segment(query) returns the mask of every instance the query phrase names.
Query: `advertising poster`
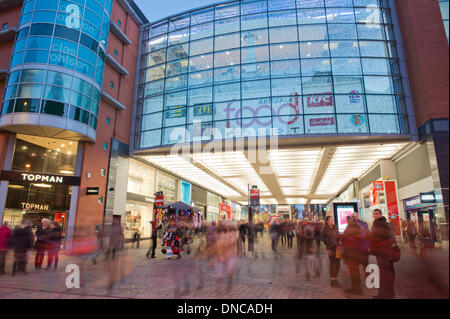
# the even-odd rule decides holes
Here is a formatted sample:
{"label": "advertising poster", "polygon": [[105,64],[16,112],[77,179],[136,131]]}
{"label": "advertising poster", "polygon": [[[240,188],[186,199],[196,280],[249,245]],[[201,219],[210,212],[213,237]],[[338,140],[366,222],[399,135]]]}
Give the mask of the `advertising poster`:
{"label": "advertising poster", "polygon": [[335,224],[337,225],[338,231],[338,232],[342,234],[345,230],[347,226],[347,217],[349,216],[351,217],[353,213],[358,211],[357,208],[357,204],[355,203],[333,203],[334,214]]}
{"label": "advertising poster", "polygon": [[399,210],[396,191],[396,185],[395,181],[385,181],[386,197],[388,212],[389,222],[393,224],[395,227],[396,235],[400,235],[401,234],[400,230],[399,211]]}

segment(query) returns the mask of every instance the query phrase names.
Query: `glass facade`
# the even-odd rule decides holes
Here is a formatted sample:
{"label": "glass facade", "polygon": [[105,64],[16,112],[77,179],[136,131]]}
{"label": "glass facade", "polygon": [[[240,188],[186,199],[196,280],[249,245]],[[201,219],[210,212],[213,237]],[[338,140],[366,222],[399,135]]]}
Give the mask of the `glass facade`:
{"label": "glass facade", "polygon": [[28,112],[55,115],[68,118],[82,123],[96,130],[101,88],[102,84],[112,0],[27,0],[24,1],[10,66],[11,71],[7,80],[2,110],[2,114],[22,112]]}
{"label": "glass facade", "polygon": [[448,42],[449,40],[449,0],[439,0],[439,4],[441,12],[445,30]]}
{"label": "glass facade", "polygon": [[183,142],[271,134],[276,128],[278,135],[354,134],[358,135],[379,134],[409,134],[408,123],[389,8],[385,0],[270,0],[230,2],[196,10],[155,23],[145,29],[141,64],[136,141],[138,149]]}

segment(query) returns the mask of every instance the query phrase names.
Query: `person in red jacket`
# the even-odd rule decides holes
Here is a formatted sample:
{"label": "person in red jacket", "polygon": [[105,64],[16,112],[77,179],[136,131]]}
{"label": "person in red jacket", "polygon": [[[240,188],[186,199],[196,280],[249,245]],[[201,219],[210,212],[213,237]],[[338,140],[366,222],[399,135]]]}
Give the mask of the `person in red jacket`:
{"label": "person in red jacket", "polygon": [[6,274],[4,270],[6,257],[8,250],[9,250],[12,237],[12,233],[9,227],[7,222],[4,222],[2,226],[0,228],[0,275]]}

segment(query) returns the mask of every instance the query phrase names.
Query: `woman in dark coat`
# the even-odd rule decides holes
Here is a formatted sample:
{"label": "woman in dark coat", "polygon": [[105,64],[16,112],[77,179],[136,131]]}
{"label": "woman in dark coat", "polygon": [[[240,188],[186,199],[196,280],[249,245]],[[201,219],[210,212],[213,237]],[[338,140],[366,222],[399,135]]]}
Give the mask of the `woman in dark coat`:
{"label": "woman in dark coat", "polygon": [[45,218],[43,218],[41,222],[41,225],[36,232],[36,240],[35,247],[36,251],[35,260],[35,269],[38,270],[38,269],[42,269],[42,265],[45,257],[45,253],[48,252],[50,229],[49,227],[51,222],[51,221]]}
{"label": "woman in dark coat", "polygon": [[334,222],[334,218],[331,216],[326,216],[325,223],[322,229],[320,234],[320,238],[324,243],[326,247],[328,254],[330,263],[330,267],[331,287],[340,288],[341,286],[337,280],[337,278],[340,268],[340,260],[336,256],[336,251],[339,241],[339,235]]}
{"label": "woman in dark coat", "polygon": [[16,227],[13,233],[12,240],[13,247],[15,260],[14,259],[12,275],[14,276],[16,272],[21,272],[26,273],[27,253],[29,249],[33,248],[34,237],[33,233],[31,229],[31,222],[27,221],[22,223],[22,227]]}
{"label": "woman in dark coat", "polygon": [[364,263],[366,256],[364,253],[365,248],[364,245],[363,236],[360,225],[356,223],[351,220],[349,220],[348,226],[344,232],[343,237],[344,250],[343,253],[343,258],[349,269],[351,280],[351,288],[345,291],[352,294],[362,294],[361,285],[361,281],[360,274],[359,265]]}
{"label": "woman in dark coat", "polygon": [[60,228],[58,221],[57,223],[56,221],[51,224],[49,233],[48,244],[48,259],[47,270],[50,270],[54,259],[54,268],[52,269],[56,270],[58,265],[59,255],[58,257],[61,244],[62,237],[62,233],[61,226]]}

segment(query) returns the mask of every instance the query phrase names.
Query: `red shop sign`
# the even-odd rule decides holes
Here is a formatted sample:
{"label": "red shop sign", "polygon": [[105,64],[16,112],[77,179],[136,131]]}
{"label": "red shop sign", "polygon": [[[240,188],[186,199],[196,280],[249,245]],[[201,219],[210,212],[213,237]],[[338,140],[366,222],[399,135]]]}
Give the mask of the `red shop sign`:
{"label": "red shop sign", "polygon": [[164,195],[159,195],[155,197],[155,206],[163,206],[164,204]]}
{"label": "red shop sign", "polygon": [[325,92],[327,93],[322,93],[311,95],[307,97],[307,107],[318,107],[333,106],[333,96],[331,92]]}
{"label": "red shop sign", "polygon": [[326,118],[315,118],[309,119],[310,125],[311,126],[325,126],[334,125],[335,123],[334,117],[328,117]]}

